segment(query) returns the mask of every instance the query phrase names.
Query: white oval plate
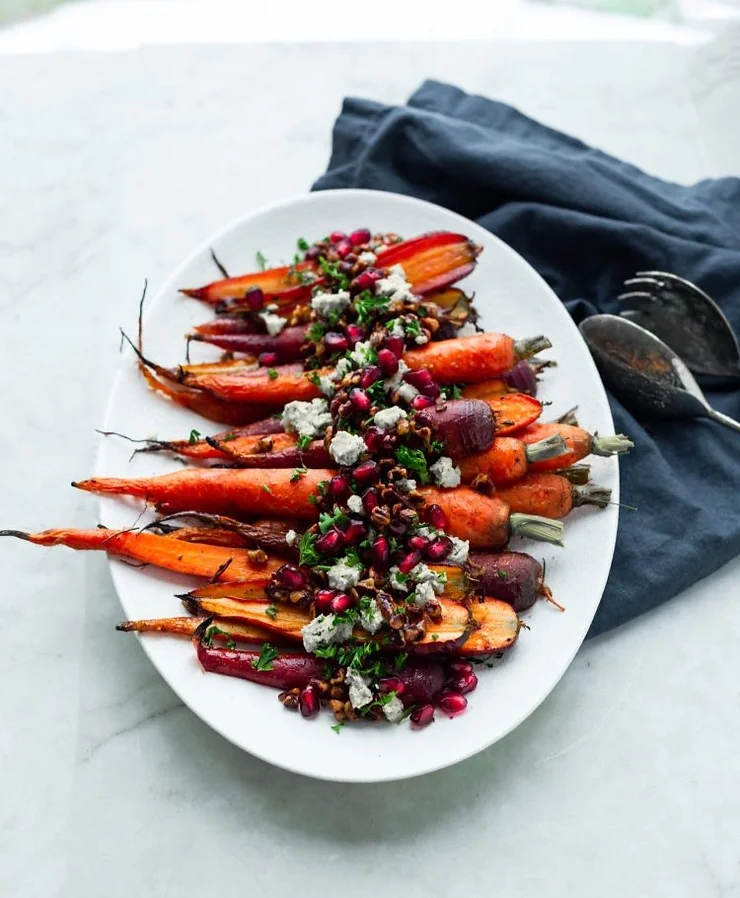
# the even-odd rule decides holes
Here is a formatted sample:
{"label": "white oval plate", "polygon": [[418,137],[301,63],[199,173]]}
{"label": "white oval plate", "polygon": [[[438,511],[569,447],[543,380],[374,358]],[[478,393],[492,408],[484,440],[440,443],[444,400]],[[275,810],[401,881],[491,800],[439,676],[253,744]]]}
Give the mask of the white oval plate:
{"label": "white oval plate", "polygon": [[[517,540],[515,548],[529,551],[547,561],[547,582],[567,610],[564,614],[541,601],[525,616],[531,629],[523,631],[516,645],[494,669],[481,669],[479,688],[470,695],[467,713],[453,719],[441,717],[424,731],[412,731],[408,725],[346,726],[336,735],[328,712],[309,722],[281,707],[274,691],[239,680],[202,672],[188,640],[147,634],[140,639],[147,654],[174,691],[205,722],[235,744],[266,761],[295,772],[334,781],[375,782],[414,776],[446,767],[479,752],[508,733],[536,709],[560,679],[584,639],[603,592],[611,564],[617,529],[617,507],[602,510],[578,510],[567,520],[565,550]],[[539,275],[512,249],[477,225],[452,212],[412,198],[377,191],[339,190],[315,193],[284,201],[238,220],[207,241],[174,272],[150,304],[145,317],[144,348],[148,356],[166,365],[184,361],[184,333],[193,325],[211,318],[208,308],[177,293],[180,287],[200,285],[220,277],[208,253],[211,246],[229,271],[235,274],[255,269],[255,251],[260,250],[273,265],[292,258],[297,238],[317,239],[331,231],[368,227],[376,231],[394,231],[409,238],[439,228],[464,233],[484,247],[476,271],[462,283],[467,292],[474,291],[484,327],[520,337],[545,332],[552,341],[557,367],[545,370],[539,397],[552,403],[543,416],[550,420],[577,404],[580,423],[591,431],[614,432],[605,392],[589,353],[564,307]],[[183,438],[194,428],[206,434],[221,429],[149,392],[129,352],[114,384],[104,428],[137,437]],[[149,568],[139,570],[112,559],[110,571],[127,618],[151,618],[185,613],[175,594],[191,587],[195,581]],[[180,468],[174,460],[152,454],[139,454],[130,460],[131,445],[112,437],[101,442],[96,474],[147,476]],[[130,527],[141,509],[134,502],[104,498],[101,519],[110,527]],[[592,477],[618,494],[618,466],[615,460],[593,459]]]}

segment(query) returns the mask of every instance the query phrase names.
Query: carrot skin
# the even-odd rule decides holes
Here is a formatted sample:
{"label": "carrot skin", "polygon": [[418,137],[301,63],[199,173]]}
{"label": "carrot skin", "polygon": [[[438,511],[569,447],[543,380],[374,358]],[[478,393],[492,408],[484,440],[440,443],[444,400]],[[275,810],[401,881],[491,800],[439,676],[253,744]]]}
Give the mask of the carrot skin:
{"label": "carrot skin", "polygon": [[590,454],[592,450],[593,438],[591,434],[579,427],[565,424],[539,422],[530,425],[518,433],[519,438],[526,444],[533,443],[554,434],[560,435],[566,444],[568,451],[562,455],[549,459],[542,460],[531,465],[531,471],[545,472],[558,470],[575,464]]}
{"label": "carrot skin", "polygon": [[514,339],[504,334],[484,333],[455,339],[429,343],[422,348],[406,352],[403,358],[411,369],[428,368],[439,383],[476,383],[494,378],[502,374],[517,362]]}
{"label": "carrot skin", "polygon": [[463,483],[470,483],[480,474],[486,475],[497,486],[506,484],[519,479],[527,473],[528,467],[525,444],[516,438],[497,435],[493,445],[490,449],[458,460],[458,466],[461,471]]}
{"label": "carrot skin", "polygon": [[557,519],[567,516],[573,508],[572,484],[565,478],[554,473],[544,472],[533,472],[514,483],[497,489],[497,496],[508,504],[512,511]]}
{"label": "carrot skin", "polygon": [[424,496],[427,503],[440,505],[445,512],[448,522],[448,532],[452,535],[469,541],[471,548],[492,549],[505,547],[509,539],[509,505],[497,496],[487,496],[466,487],[460,487],[453,490],[424,487],[420,491]]}
{"label": "carrot skin", "polygon": [[205,671],[243,679],[263,685],[283,690],[305,687],[313,679],[320,679],[324,676],[325,663],[321,659],[303,652],[284,652],[273,660],[271,670],[257,669],[260,652],[247,650],[207,646],[200,640],[194,639],[197,657]]}
{"label": "carrot skin", "polygon": [[[275,408],[280,408],[290,401],[308,401],[315,398],[322,398],[323,394],[313,381],[313,377],[332,373],[330,369],[313,372],[285,373],[280,368],[274,369],[276,374],[270,375],[267,369],[262,368],[248,376],[242,375],[186,375],[184,383],[190,386],[206,392],[219,399],[227,402]],[[264,410],[258,413],[264,415]]]}

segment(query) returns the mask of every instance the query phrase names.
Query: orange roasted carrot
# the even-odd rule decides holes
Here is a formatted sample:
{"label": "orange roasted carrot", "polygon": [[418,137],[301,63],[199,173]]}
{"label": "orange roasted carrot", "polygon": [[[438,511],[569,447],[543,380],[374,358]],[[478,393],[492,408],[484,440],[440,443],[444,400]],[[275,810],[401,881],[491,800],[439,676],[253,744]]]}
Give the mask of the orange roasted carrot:
{"label": "orange roasted carrot", "polygon": [[630,450],[634,444],[623,433],[604,437],[592,434],[577,426],[558,423],[538,423],[529,426],[518,434],[519,438],[527,444],[534,443],[553,435],[558,435],[565,441],[568,452],[555,458],[540,460],[533,464],[532,470],[547,471],[568,467],[591,454],[607,457],[624,453]]}
{"label": "orange roasted carrot", "polygon": [[542,336],[516,341],[504,334],[485,333],[430,343],[423,347],[406,353],[403,358],[411,369],[428,368],[439,383],[476,383],[497,377],[515,365],[520,359],[528,357],[551,346],[549,340]]}
{"label": "orange roasted carrot", "polygon": [[[186,295],[214,305],[226,299],[242,299],[250,288],[257,287],[270,296],[268,302],[294,288],[303,286],[297,272],[313,271],[316,264],[309,262],[301,262],[294,266],[284,266],[219,280],[199,288],[186,288],[179,291]],[[308,295],[310,296],[310,285],[304,285],[309,287]]]}
{"label": "orange roasted carrot", "polygon": [[310,372],[284,370],[290,366],[283,366],[273,369],[260,368],[255,372],[194,375],[185,372],[182,381],[185,385],[201,390],[223,401],[260,406],[259,414],[264,415],[264,407],[281,408],[285,403],[295,400],[306,401],[316,398],[322,398],[323,394],[314,381],[320,376],[330,374],[332,369],[320,369]]}
{"label": "orange roasted carrot", "polygon": [[559,435],[555,434],[536,443],[526,444],[517,438],[497,435],[490,449],[458,460],[463,482],[470,483],[480,475],[485,475],[494,485],[498,486],[513,482],[524,476],[533,464],[539,460],[552,458],[566,452],[566,445]]}
{"label": "orange roasted carrot", "polygon": [[555,473],[543,472],[534,472],[527,475],[513,484],[500,488],[497,492],[497,497],[507,503],[516,512],[541,516],[549,518],[561,518],[566,516],[576,507],[589,504],[604,508],[609,502],[612,494],[609,489],[593,485],[579,486],[573,484],[566,478]]}
{"label": "orange roasted carrot", "polygon": [[[117,625],[116,630],[124,632],[155,632],[188,637],[192,637],[198,628],[208,618],[188,616],[156,619],[127,620]],[[270,639],[274,642],[281,640],[276,640],[266,631],[258,627],[247,623],[232,621],[215,617],[208,622],[214,626],[209,635],[212,641],[222,643],[229,640],[244,642],[261,643]]]}
{"label": "orange roasted carrot", "polygon": [[264,564],[257,564],[250,561],[246,550],[193,543],[188,543],[151,533],[98,528],[89,530],[67,529],[55,529],[34,533],[12,530],[0,530],[0,536],[13,536],[40,546],[52,546],[61,545],[77,550],[102,550],[118,556],[159,567],[179,573],[211,578],[217,575],[221,580],[248,580],[268,585],[271,573],[283,563],[279,560],[271,560]]}
{"label": "orange roasted carrot", "polygon": [[526,394],[513,392],[486,400],[494,415],[496,436],[501,436],[518,432],[535,422],[542,412],[543,404],[533,397]]}
{"label": "orange roasted carrot", "polygon": [[511,389],[502,378],[492,378],[492,379],[465,386],[462,391],[462,397],[468,399],[476,399],[487,400],[499,397],[512,391]]}

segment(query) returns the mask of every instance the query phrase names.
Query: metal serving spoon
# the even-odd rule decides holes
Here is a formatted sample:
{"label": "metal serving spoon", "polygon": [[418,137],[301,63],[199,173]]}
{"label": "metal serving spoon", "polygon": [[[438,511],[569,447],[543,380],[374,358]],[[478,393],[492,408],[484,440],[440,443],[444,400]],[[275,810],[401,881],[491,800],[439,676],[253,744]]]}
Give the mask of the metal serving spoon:
{"label": "metal serving spoon", "polygon": [[653,334],[633,322],[615,315],[601,314],[585,319],[579,328],[596,361],[608,388],[631,408],[645,413],[668,418],[708,417],[740,433],[740,422],[712,408],[688,368],[672,349]]}
{"label": "metal serving spoon", "polygon": [[626,280],[623,285],[629,290],[618,297],[627,310],[621,314],[655,334],[681,356],[686,365],[696,374],[718,377],[740,378],[740,348],[735,332],[719,306],[699,287],[673,274],[659,271],[637,272],[636,277]]}

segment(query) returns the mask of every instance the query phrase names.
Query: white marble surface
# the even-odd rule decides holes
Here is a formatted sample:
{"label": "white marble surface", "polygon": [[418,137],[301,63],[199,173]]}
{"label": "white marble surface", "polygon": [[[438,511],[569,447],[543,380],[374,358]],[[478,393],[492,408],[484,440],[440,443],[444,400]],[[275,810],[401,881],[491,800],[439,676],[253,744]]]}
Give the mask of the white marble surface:
{"label": "white marble surface", "polygon": [[[492,749],[450,770],[406,783],[374,787],[327,785],[275,770],[226,744],[184,709],[155,673],[135,641],[112,631],[120,614],[103,559],[1,542],[7,636],[0,660],[0,851],[0,894],[19,898],[200,895],[206,888],[222,895],[374,895],[379,886],[392,894],[453,896],[488,891],[507,896],[740,896],[737,839],[740,769],[737,642],[740,635],[740,563],[732,564],[661,609],[585,646],[553,695],[524,725]],[[0,389],[5,400],[2,526],[79,525],[94,520],[95,503],[65,485],[90,468],[94,435],[117,361],[117,324],[131,324],[143,276],[157,283],[203,236],[243,210],[304,189],[326,163],[330,125],[346,92],[400,101],[428,74],[519,104],[522,109],[666,177],[684,181],[738,170],[740,142],[730,127],[738,96],[682,77],[694,51],[667,46],[470,44],[462,46],[181,48],[111,56],[69,55],[0,59],[0,334]],[[359,868],[358,856],[375,858],[394,874],[392,884]],[[716,125],[711,141],[703,140],[698,122]]]}

